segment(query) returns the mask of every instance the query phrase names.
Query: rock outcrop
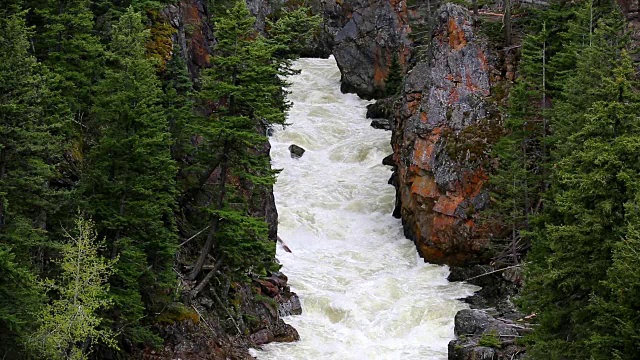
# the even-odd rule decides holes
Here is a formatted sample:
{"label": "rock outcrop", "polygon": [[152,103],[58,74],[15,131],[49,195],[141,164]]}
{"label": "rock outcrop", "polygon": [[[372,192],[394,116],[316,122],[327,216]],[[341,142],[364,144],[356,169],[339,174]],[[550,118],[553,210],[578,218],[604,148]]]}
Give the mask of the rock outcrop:
{"label": "rock outcrop", "polygon": [[165,340],[162,349],[154,349],[148,348],[134,354],[134,358],[159,360],[172,359],[203,359],[211,360],[234,359],[253,359],[248,352],[249,348],[275,341],[282,342],[290,342],[300,340],[296,330],[281,319],[284,315],[301,314],[300,302],[296,294],[290,291],[286,276],[280,273],[274,273],[265,278],[255,278],[251,284],[236,284],[232,286],[235,298],[243,316],[237,319],[219,315],[225,312],[213,288],[204,292],[190,308],[183,308],[162,319],[155,327],[156,332]]}
{"label": "rock outcrop", "polygon": [[448,281],[465,281],[483,288],[463,301],[469,303],[472,309],[459,311],[455,318],[455,332],[456,338],[449,343],[449,360],[475,360],[479,359],[494,360],[524,359],[525,351],[524,346],[518,344],[517,340],[531,331],[527,317],[517,309],[512,300],[517,294],[522,282],[522,273],[520,268],[515,267],[497,270],[488,265],[478,265],[464,268],[452,267]]}
{"label": "rock outcrop", "polygon": [[364,98],[375,98],[384,96],[384,84],[393,55],[398,56],[400,63],[406,63],[405,59],[409,54],[409,38],[410,28],[408,22],[406,0],[355,0],[346,4],[352,9],[347,15],[349,20],[335,36],[334,56],[342,74],[341,91],[346,92],[354,92]]}
{"label": "rock outcrop", "polygon": [[525,354],[523,346],[517,344],[516,340],[532,330],[528,327],[507,319],[497,319],[480,310],[468,309],[459,311],[456,315],[454,331],[457,339],[449,343],[448,350],[448,360],[484,360],[507,359],[524,359]]}
{"label": "rock outcrop", "polygon": [[402,218],[406,237],[415,241],[419,253],[427,261],[440,264],[461,265],[482,261],[487,241],[476,225],[477,212],[487,205],[489,197],[484,187],[487,177],[483,164],[486,159],[488,136],[497,125],[487,98],[491,92],[489,50],[484,40],[475,32],[469,12],[458,5],[446,4],[437,10],[436,21],[432,37],[431,55],[414,66],[406,77],[401,97],[396,104],[392,142],[396,167],[395,180],[397,191],[396,215]]}

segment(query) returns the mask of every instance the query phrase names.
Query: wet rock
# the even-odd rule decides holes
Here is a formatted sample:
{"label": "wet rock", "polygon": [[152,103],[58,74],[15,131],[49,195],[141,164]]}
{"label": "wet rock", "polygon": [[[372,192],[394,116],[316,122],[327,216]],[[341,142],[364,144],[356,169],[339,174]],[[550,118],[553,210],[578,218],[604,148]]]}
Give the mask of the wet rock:
{"label": "wet rock", "polygon": [[280,291],[278,287],[272,283],[266,280],[265,280],[258,279],[253,281],[258,284],[261,290],[261,293],[266,295],[270,297],[275,297],[279,295]]}
{"label": "wet rock", "polygon": [[302,314],[302,308],[300,300],[296,293],[289,293],[282,297],[279,301],[280,304],[279,311],[280,316],[284,317],[285,316],[298,315]]}
{"label": "wet rock", "polygon": [[[382,164],[384,165],[391,166],[395,167],[396,165],[394,160],[394,156],[395,155],[391,154],[382,159]],[[390,180],[389,184],[393,185]]]}
{"label": "wet rock", "polygon": [[272,333],[266,329],[262,329],[262,330],[250,335],[251,341],[257,345],[261,345],[274,341],[274,337]]}
{"label": "wet rock", "polygon": [[489,315],[485,311],[474,309],[466,309],[458,312],[455,317],[455,334],[468,336],[473,335],[480,335],[487,332],[494,333],[499,336],[505,337],[518,335],[517,329],[510,324],[496,319]]}
{"label": "wet rock", "polygon": [[293,342],[301,340],[298,331],[290,325],[289,324],[285,324],[284,328],[283,326],[283,331],[274,338],[274,341],[281,342]]}
{"label": "wet rock", "polygon": [[303,155],[306,150],[298,145],[293,144],[289,146],[289,150],[292,158],[299,158]]}
{"label": "wet rock", "polygon": [[391,125],[389,120],[385,119],[378,118],[372,120],[371,125],[374,128],[384,130],[391,130]]}
{"label": "wet rock", "polygon": [[463,300],[474,308],[489,309],[495,315],[502,318],[519,319],[524,316],[515,306],[512,300],[518,292],[519,288],[519,284],[508,281],[503,277],[502,271],[495,271],[496,269],[489,265],[477,265],[468,267],[451,267],[448,281],[464,281],[483,288],[471,296]]}
{"label": "wet rock", "polygon": [[367,105],[366,118],[372,118],[370,119],[379,118],[386,119],[390,121],[393,119],[393,104],[394,98],[384,98],[386,99],[381,99],[372,104]]}

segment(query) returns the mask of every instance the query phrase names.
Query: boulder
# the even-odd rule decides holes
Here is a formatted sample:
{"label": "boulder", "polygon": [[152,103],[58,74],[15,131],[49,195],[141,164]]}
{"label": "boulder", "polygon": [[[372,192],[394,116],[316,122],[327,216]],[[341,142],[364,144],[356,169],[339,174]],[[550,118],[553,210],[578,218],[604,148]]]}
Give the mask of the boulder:
{"label": "boulder", "polygon": [[292,158],[297,158],[295,159],[302,157],[302,156],[306,150],[298,145],[293,144],[289,146],[289,150]]}
{"label": "boulder", "polygon": [[[382,159],[382,163],[383,165],[395,167],[396,165],[393,156],[395,155],[391,154]],[[389,184],[391,184],[393,185],[390,180]]]}
{"label": "boulder", "polygon": [[384,130],[391,130],[391,125],[389,120],[380,118],[377,118],[372,120],[371,125],[373,128]]}
{"label": "boulder", "polygon": [[448,360],[493,360],[522,359],[524,356],[524,348],[515,343],[515,339],[520,336],[520,331],[526,327],[516,324],[507,320],[497,319],[491,316],[482,310],[472,309],[460,310],[455,318],[455,327],[454,331],[457,338],[449,343],[448,349],[449,353]]}

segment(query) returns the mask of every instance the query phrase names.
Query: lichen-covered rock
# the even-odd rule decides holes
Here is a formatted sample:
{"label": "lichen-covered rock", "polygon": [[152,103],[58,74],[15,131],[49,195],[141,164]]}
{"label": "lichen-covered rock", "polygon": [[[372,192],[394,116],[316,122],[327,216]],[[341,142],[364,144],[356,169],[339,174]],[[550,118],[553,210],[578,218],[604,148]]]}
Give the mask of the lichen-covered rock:
{"label": "lichen-covered rock", "polygon": [[501,360],[524,359],[524,347],[516,344],[515,340],[529,329],[525,326],[506,320],[497,319],[480,310],[460,310],[455,317],[455,326],[454,331],[457,338],[449,343],[448,350],[448,360]]}
{"label": "lichen-covered rock", "polygon": [[476,225],[477,212],[487,206],[489,198],[484,186],[487,176],[483,166],[488,151],[487,146],[492,140],[486,138],[498,124],[492,118],[491,108],[486,100],[490,93],[490,69],[488,48],[485,41],[477,34],[468,11],[454,4],[447,4],[438,9],[432,38],[431,57],[418,62],[410,71],[406,77],[400,100],[396,106],[392,142],[396,166],[397,199],[395,215],[401,215],[406,236],[414,240],[421,256],[433,263],[460,265],[481,261],[487,246],[487,236],[483,236]]}

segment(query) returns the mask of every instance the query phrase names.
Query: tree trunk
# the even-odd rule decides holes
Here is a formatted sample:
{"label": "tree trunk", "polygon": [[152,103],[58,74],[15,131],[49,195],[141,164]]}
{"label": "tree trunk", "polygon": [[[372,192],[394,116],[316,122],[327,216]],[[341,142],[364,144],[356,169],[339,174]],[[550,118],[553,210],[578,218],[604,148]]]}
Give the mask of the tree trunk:
{"label": "tree trunk", "polygon": [[[0,149],[0,181],[4,180],[6,176],[6,149],[2,149],[1,151]],[[0,197],[0,232],[4,226],[5,222],[5,217],[4,198]]]}
{"label": "tree trunk", "polygon": [[[193,268],[188,277],[189,280],[194,280],[200,272],[204,263],[214,244],[214,237],[219,225],[219,216],[215,215],[211,218],[210,227],[205,243],[196,262],[194,263]],[[228,154],[230,146],[229,142],[225,140],[223,150],[221,169],[220,180],[219,182],[220,186],[217,201],[215,205],[217,211],[222,208],[224,201],[228,168]]]}
{"label": "tree trunk", "polygon": [[503,22],[505,34],[505,46],[510,46],[512,42],[512,38],[511,13],[511,0],[504,0],[504,15]]}
{"label": "tree trunk", "polygon": [[204,288],[211,280],[215,274],[223,264],[223,257],[221,257],[205,277],[189,294],[190,300],[194,299]]}

